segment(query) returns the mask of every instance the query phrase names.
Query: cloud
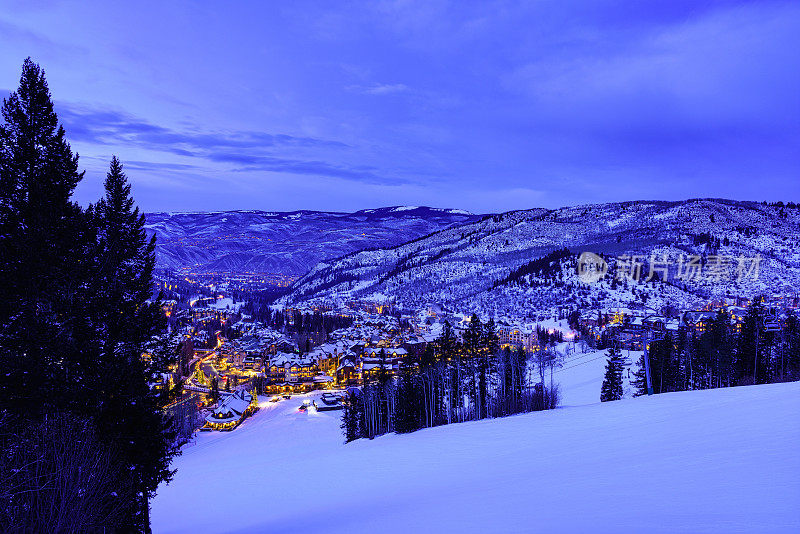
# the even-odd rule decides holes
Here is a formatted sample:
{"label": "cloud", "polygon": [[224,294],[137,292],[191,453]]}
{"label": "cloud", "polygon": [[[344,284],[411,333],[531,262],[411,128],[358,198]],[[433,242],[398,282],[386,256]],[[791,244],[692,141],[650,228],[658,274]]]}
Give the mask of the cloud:
{"label": "cloud", "polygon": [[396,177],[389,177],[378,174],[378,169],[368,166],[348,166],[336,165],[320,161],[307,161],[284,158],[246,154],[227,153],[212,154],[208,158],[216,162],[235,163],[241,165],[235,170],[242,171],[265,171],[304,175],[323,176],[376,184],[396,184],[405,183],[407,180]]}
{"label": "cloud", "polygon": [[799,89],[800,77],[795,73],[800,63],[787,43],[798,42],[797,35],[800,30],[800,8],[786,5],[765,6],[748,5],[714,12],[676,24],[651,28],[648,32],[617,40],[614,50],[604,50],[602,38],[596,39],[597,51],[566,47],[520,67],[506,80],[508,88],[529,97],[534,104],[557,108],[583,119],[596,116],[605,124],[631,118],[651,124],[653,120],[672,116],[684,121],[708,122],[718,119],[753,119],[771,113],[790,99],[785,98]]}
{"label": "cloud", "polygon": [[375,84],[368,86],[350,86],[350,89],[361,94],[374,95],[384,95],[401,93],[409,91],[409,87],[403,84],[397,83],[399,84]]}
{"label": "cloud", "polygon": [[0,35],[4,36],[6,39],[16,41],[24,41],[29,44],[33,44],[55,48],[56,44],[52,40],[41,34],[2,20],[0,20]]}
{"label": "cloud", "polygon": [[211,133],[187,132],[167,128],[153,124],[120,111],[67,104],[57,104],[58,114],[69,131],[70,137],[82,141],[100,144],[126,143],[149,149],[170,151],[180,155],[193,156],[195,151],[205,151],[219,149],[259,149],[289,147],[310,147],[347,148],[346,144],[337,141],[325,140],[309,137],[301,137],[284,134],[273,134],[256,131],[242,131]]}
{"label": "cloud", "polygon": [[[87,54],[88,52],[85,48],[66,42],[57,42],[53,40],[46,35],[0,19],[0,43],[5,42],[26,50],[25,54],[35,55],[30,50],[35,50],[37,54],[57,55],[63,57],[67,57],[77,54]],[[20,67],[24,59],[24,56],[18,58]]]}
{"label": "cloud", "polygon": [[520,111],[514,111],[541,148],[539,162],[558,159],[586,165],[586,173],[600,167],[637,165],[658,166],[675,176],[714,165],[718,174],[734,176],[744,168],[756,169],[756,160],[765,172],[773,150],[786,162],[790,157],[790,147],[800,139],[800,101],[793,97],[800,89],[800,61],[794,52],[800,32],[800,8],[787,4],[748,4],[711,11],[667,24],[658,24],[620,36],[609,49],[606,34],[586,31],[585,41],[596,46],[564,47],[517,67],[504,81],[505,88],[525,102]]}
{"label": "cloud", "polygon": [[[323,150],[338,152],[352,147],[344,143],[310,137],[303,137],[254,131],[239,131],[220,133],[186,132],[159,126],[120,111],[61,103],[57,105],[58,113],[64,124],[70,139],[96,145],[128,146],[190,158],[197,158],[209,162],[235,165],[230,171],[262,171],[327,177],[379,184],[398,183],[405,181],[394,176],[383,176],[376,167],[327,162],[316,159],[309,160],[284,155],[300,149],[311,149],[316,152]],[[127,168],[148,171],[200,171],[209,166],[183,163],[162,163],[138,160],[126,162]]]}
{"label": "cloud", "polygon": [[197,165],[159,162],[155,162],[135,160],[126,160],[123,164],[125,169],[152,171],[168,170],[175,171],[195,171],[202,170]]}

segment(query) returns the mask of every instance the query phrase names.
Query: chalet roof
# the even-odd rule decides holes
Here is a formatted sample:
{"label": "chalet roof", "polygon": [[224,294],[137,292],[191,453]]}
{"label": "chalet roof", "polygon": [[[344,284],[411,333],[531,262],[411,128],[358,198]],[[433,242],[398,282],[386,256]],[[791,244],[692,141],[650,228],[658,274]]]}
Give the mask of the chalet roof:
{"label": "chalet roof", "polygon": [[[364,362],[362,365],[362,371],[368,371],[382,367],[381,364],[376,362],[372,363]],[[394,366],[388,362],[383,365],[383,369],[391,370]]]}
{"label": "chalet roof", "polygon": [[318,375],[312,378],[313,382],[320,383],[332,382],[335,378],[325,375]]}
{"label": "chalet roof", "polygon": [[274,354],[269,360],[269,367],[275,366],[288,368],[294,366],[306,367],[316,365],[316,359],[309,355],[302,356],[300,355],[289,353],[281,353]]}
{"label": "chalet roof", "polygon": [[371,347],[364,350],[364,357],[379,357],[381,352],[381,351],[385,351],[386,356],[389,357],[403,356],[408,354],[407,350],[401,347]]}
{"label": "chalet roof", "polygon": [[206,417],[206,421],[215,424],[222,424],[237,421],[247,409],[250,404],[253,400],[252,393],[245,391],[239,391],[225,397],[217,408],[210,414]]}
{"label": "chalet roof", "polygon": [[698,322],[705,321],[712,319],[717,315],[715,311],[698,310],[696,311],[688,311],[683,314],[683,322],[688,325],[696,325]]}
{"label": "chalet roof", "polygon": [[347,357],[345,358],[344,358],[340,361],[340,365],[338,366],[337,371],[347,368],[355,368],[356,366],[355,361],[353,358]]}

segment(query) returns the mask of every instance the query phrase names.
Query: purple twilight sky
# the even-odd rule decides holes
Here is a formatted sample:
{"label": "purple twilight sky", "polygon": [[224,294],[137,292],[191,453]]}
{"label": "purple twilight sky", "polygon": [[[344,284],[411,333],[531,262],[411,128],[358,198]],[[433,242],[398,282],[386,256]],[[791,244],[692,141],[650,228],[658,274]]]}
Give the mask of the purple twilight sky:
{"label": "purple twilight sky", "polygon": [[108,158],[117,153],[125,165],[138,203],[147,211],[254,209],[275,210],[314,209],[343,211],[398,204],[456,207],[481,212],[623,200],[712,197],[800,201],[800,2],[634,1],[402,1],[348,2],[176,1],[132,2],[0,0],[0,93],[16,89],[22,62],[27,55],[44,66],[60,117],[87,173],[76,195],[83,204],[98,199]]}

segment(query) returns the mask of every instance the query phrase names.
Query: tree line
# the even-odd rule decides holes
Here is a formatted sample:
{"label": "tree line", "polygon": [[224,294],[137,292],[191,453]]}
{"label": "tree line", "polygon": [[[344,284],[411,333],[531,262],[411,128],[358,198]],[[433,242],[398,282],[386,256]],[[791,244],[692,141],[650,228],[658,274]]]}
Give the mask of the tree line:
{"label": "tree line", "polygon": [[405,433],[428,427],[554,408],[558,401],[558,387],[553,381],[553,371],[559,363],[554,347],[555,340],[530,353],[523,349],[499,348],[495,324],[492,318],[484,323],[474,314],[463,336],[463,340],[459,340],[450,324],[445,321],[441,336],[428,346],[418,361],[409,359],[400,363],[398,371],[394,376],[385,352],[381,352],[373,373],[363,373],[364,385],[360,388],[350,388],[346,394],[341,426],[347,443],[359,438],[371,438],[390,432]]}
{"label": "tree line", "polygon": [[152,296],[155,240],[146,238],[144,217],[135,206],[121,162],[114,156],[105,180],[105,196],[85,209],[72,200],[73,191],[83,176],[55,112],[43,69],[28,58],[24,63],[18,89],[3,101],[0,131],[0,309],[0,528],[3,532],[149,532],[149,502],[160,482],[170,479],[169,459],[176,453],[175,433],[162,413],[164,395],[151,387],[175,351],[147,350],[148,344],[164,327],[160,302]]}
{"label": "tree line", "polygon": [[[769,331],[763,327],[766,311],[758,299],[748,309],[740,325],[736,324],[725,310],[720,310],[713,319],[706,322],[702,333],[680,330],[676,332],[666,332],[662,339],[651,341],[649,353],[652,386],[655,393],[791,381],[800,379],[800,323],[796,313],[790,313],[778,331]],[[639,362],[639,369],[635,373],[634,384],[639,395],[647,393],[643,355]]]}
{"label": "tree line", "polygon": [[300,333],[323,332],[327,335],[336,330],[351,326],[355,320],[351,317],[327,314],[316,311],[312,313],[305,313],[295,309],[288,310],[272,309],[269,302],[265,300],[257,300],[248,299],[242,307],[241,312],[250,315],[253,319],[277,330],[289,333]]}

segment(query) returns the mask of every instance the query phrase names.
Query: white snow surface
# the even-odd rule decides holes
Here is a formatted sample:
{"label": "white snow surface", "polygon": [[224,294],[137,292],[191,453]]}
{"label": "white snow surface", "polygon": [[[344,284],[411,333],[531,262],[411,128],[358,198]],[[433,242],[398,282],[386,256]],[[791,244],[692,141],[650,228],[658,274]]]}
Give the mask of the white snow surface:
{"label": "white snow surface", "polygon": [[225,298],[220,298],[215,301],[208,304],[209,307],[219,310],[224,310],[228,309],[232,311],[237,311],[245,303],[242,301],[238,301],[234,303],[232,298],[228,297],[223,297]]}
{"label": "white snow surface", "polygon": [[800,532],[800,454],[800,382],[666,394],[597,403],[605,360],[598,353],[572,354],[556,376],[561,383],[565,407],[551,411],[440,427],[343,445],[338,412],[299,412],[302,399],[319,396],[319,392],[274,403],[262,399],[261,410],[231,433],[201,433],[174,463],[178,471],[172,483],[161,487],[151,506],[154,533],[203,532],[315,532],[338,533],[367,532]]}

